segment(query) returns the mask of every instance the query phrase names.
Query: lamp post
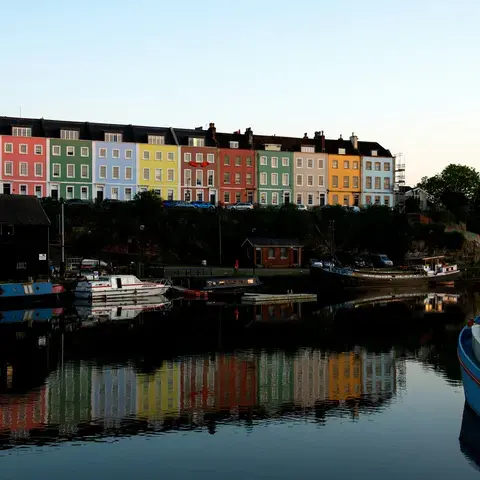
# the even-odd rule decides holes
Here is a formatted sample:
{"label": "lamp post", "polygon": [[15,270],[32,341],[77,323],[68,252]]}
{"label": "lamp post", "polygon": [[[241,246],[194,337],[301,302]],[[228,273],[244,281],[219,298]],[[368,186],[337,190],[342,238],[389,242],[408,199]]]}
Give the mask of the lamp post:
{"label": "lamp post", "polygon": [[61,246],[61,254],[60,275],[63,277],[65,274],[65,213],[64,206],[65,206],[63,198],[61,200],[61,215],[60,224]]}
{"label": "lamp post", "polygon": [[142,223],[139,227],[140,233],[140,260],[137,273],[138,277],[142,277],[143,271],[143,233],[145,229],[145,227]]}

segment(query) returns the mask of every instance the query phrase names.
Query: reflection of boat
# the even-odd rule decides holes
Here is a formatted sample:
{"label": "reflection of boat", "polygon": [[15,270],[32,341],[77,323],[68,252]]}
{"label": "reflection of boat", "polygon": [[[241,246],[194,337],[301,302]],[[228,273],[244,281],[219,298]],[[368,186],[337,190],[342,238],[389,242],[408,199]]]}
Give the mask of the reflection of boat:
{"label": "reflection of boat", "polygon": [[14,283],[3,282],[5,283],[0,283],[0,304],[20,305],[43,302],[47,302],[54,303],[60,294],[64,293],[65,290],[63,286],[58,284],[54,284],[49,281],[38,281],[36,282]]}
{"label": "reflection of boat", "polygon": [[475,412],[480,416],[480,323],[480,317],[476,317],[475,321],[471,322],[462,329],[458,341],[458,356],[461,368],[465,397],[466,401]]}
{"label": "reflection of boat", "polygon": [[466,403],[463,413],[461,429],[459,438],[460,446],[460,450],[472,466],[476,469],[480,471],[480,419],[470,407]]}
{"label": "reflection of boat", "polygon": [[151,282],[143,282],[133,275],[109,275],[105,276],[101,276],[96,280],[89,280],[83,279],[78,282],[73,292],[77,298],[97,300],[98,299],[132,298],[149,297],[166,294],[171,285],[166,281],[162,281],[157,283]]}
{"label": "reflection of boat", "polygon": [[80,320],[85,327],[90,320],[95,323],[100,322],[131,320],[137,317],[140,313],[148,311],[162,311],[170,310],[173,303],[163,296],[158,296],[138,303],[127,304],[123,301],[112,301],[105,303],[88,303],[76,302],[75,307]]}
{"label": "reflection of boat", "polygon": [[423,307],[424,313],[440,313],[444,312],[446,306],[451,306],[458,305],[460,296],[459,294],[450,293],[414,292],[406,292],[404,293],[393,293],[385,295],[378,295],[359,298],[331,306],[327,307],[330,310],[359,308],[365,306],[383,305],[389,303],[403,303],[423,297]]}
{"label": "reflection of boat", "polygon": [[0,324],[27,322],[45,322],[50,320],[63,314],[64,310],[63,308],[39,308],[35,309],[28,309],[16,310],[0,311]]}
{"label": "reflection of boat", "polygon": [[329,263],[325,265],[321,262],[314,263],[309,270],[312,278],[327,286],[364,287],[382,287],[403,286],[407,287],[446,283],[451,282],[460,278],[461,272],[456,265],[448,265],[443,262],[443,256],[439,256],[420,259],[423,262],[421,266],[407,270],[371,270],[355,269],[336,265]]}

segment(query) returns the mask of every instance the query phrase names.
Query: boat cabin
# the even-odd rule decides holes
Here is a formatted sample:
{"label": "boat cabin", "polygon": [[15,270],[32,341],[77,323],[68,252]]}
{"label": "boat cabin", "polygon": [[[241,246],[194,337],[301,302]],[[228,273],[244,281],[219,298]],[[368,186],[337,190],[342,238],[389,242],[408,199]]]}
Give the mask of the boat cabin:
{"label": "boat cabin", "polygon": [[429,274],[446,273],[451,272],[459,270],[458,269],[457,265],[449,265],[445,260],[446,257],[443,255],[438,256],[424,257],[412,257],[407,260],[408,265],[415,270],[424,271],[427,275]]}
{"label": "boat cabin", "polygon": [[92,280],[88,280],[89,283],[94,283],[96,287],[110,287],[114,289],[118,288],[118,289],[126,287],[134,287],[143,285],[141,281],[137,277],[133,275],[113,275],[111,276],[100,276]]}

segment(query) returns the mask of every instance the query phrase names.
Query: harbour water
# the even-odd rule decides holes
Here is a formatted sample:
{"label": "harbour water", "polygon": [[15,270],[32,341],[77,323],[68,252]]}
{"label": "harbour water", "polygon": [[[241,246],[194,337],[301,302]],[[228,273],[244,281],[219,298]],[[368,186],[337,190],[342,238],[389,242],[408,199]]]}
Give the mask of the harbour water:
{"label": "harbour water", "polygon": [[413,294],[402,298],[372,298],[334,306],[311,304],[245,307],[201,302],[166,303],[162,310],[139,311],[118,306],[93,318],[84,310],[66,311],[65,321],[0,321],[0,479],[81,479],[182,478],[239,479],[355,478],[386,479],[424,478],[477,479],[475,432],[480,432],[479,420],[466,411],[456,351],[457,336],[466,319],[478,313],[476,294]]}

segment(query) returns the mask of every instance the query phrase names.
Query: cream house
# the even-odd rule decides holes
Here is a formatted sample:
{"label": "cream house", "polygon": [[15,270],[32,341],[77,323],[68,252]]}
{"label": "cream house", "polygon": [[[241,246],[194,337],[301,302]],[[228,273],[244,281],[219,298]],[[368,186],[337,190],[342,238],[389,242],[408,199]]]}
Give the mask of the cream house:
{"label": "cream house", "polygon": [[327,169],[328,157],[326,153],[322,153],[322,138],[324,146],[325,138],[322,132],[316,132],[314,139],[309,140],[306,134],[302,141],[299,151],[294,152],[293,165],[293,170],[294,174],[293,183],[294,196],[293,200],[295,204],[302,204],[308,207],[319,206],[323,206],[327,204]]}

